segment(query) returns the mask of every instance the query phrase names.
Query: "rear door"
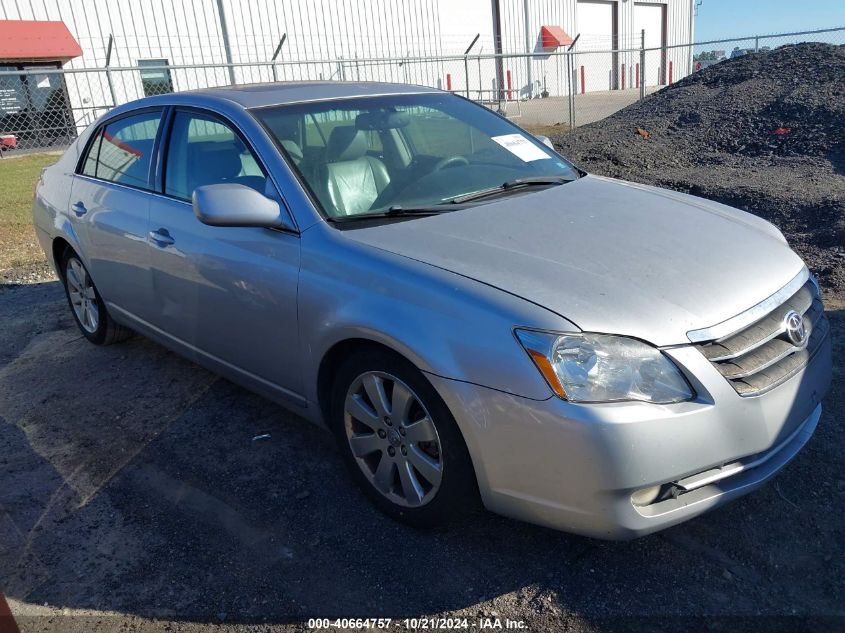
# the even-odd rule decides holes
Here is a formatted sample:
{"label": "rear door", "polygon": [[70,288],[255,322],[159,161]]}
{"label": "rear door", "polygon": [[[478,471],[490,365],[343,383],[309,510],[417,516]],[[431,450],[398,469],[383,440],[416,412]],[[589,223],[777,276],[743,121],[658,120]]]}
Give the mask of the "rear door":
{"label": "rear door", "polygon": [[175,109],[168,124],[169,130],[164,146],[163,193],[150,207],[151,275],[156,314],[154,323],[200,362],[215,365],[221,371],[235,371],[255,388],[270,387],[284,395],[301,394],[301,375],[298,353],[297,290],[300,251],[298,233],[251,227],[212,227],[201,223],[192,212],[191,197],[195,188],[206,184],[239,183],[281,201],[260,160],[230,122],[211,113],[194,109]]}
{"label": "rear door", "polygon": [[152,316],[147,237],[148,214],[152,188],[152,158],[162,115],[161,108],[133,113],[108,122],[96,131],[86,149],[86,153],[72,182],[69,214],[81,245],[81,255],[102,297],[111,309],[146,321]]}

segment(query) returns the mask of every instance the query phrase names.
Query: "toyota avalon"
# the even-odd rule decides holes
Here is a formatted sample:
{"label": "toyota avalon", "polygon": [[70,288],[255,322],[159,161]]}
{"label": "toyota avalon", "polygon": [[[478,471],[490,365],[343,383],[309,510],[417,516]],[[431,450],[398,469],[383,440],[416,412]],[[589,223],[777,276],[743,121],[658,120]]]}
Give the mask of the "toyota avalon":
{"label": "toyota avalon", "polygon": [[229,87],[151,97],[115,108],[86,130],[38,182],[33,211],[38,238],[64,284],[70,308],[83,335],[95,345],[112,344],[135,331],[331,430],[353,477],[376,506],[391,516],[417,526],[448,523],[482,507],[517,519],[602,538],[630,538],[677,524],[759,487],[793,458],[815,431],[831,375],[831,344],[818,284],[775,226],[748,213],[688,195],[586,173],[508,120],[469,100],[429,88],[397,84],[307,82]]}

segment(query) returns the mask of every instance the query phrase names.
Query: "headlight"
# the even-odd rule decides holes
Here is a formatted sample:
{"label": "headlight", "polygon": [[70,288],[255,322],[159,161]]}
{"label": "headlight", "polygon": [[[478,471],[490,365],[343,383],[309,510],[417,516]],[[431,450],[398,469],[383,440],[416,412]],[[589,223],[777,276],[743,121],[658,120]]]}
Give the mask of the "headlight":
{"label": "headlight", "polygon": [[517,329],[516,335],[554,392],[562,398],[576,402],[644,401],[655,403],[672,403],[691,399],[694,394],[690,386],[675,364],[659,350],[638,340],[620,336],[588,333],[559,334]]}

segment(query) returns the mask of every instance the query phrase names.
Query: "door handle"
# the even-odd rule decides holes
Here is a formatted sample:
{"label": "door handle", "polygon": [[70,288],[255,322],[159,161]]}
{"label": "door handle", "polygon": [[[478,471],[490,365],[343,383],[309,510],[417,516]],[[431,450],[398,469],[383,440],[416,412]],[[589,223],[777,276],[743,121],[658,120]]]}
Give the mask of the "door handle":
{"label": "door handle", "polygon": [[87,209],[83,203],[80,201],[75,203],[71,206],[71,210],[74,212],[77,217],[82,217],[86,212],[87,214]]}
{"label": "door handle", "polygon": [[168,230],[164,228],[159,228],[158,230],[149,232],[150,239],[159,246],[163,247],[171,245],[175,242],[174,238],[170,235]]}

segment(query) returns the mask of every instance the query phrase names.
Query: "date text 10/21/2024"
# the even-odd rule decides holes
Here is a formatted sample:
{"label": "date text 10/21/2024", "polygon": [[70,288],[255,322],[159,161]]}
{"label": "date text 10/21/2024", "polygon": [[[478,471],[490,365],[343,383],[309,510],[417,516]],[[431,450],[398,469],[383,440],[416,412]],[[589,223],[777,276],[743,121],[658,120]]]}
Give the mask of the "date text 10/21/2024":
{"label": "date text 10/21/2024", "polygon": [[524,621],[495,617],[483,617],[472,620],[465,618],[408,618],[395,620],[391,618],[312,618],[307,621],[307,629],[330,629],[353,630],[358,629],[375,630],[389,630],[393,628],[400,628],[408,630],[468,630],[472,629],[483,630],[527,630]]}

